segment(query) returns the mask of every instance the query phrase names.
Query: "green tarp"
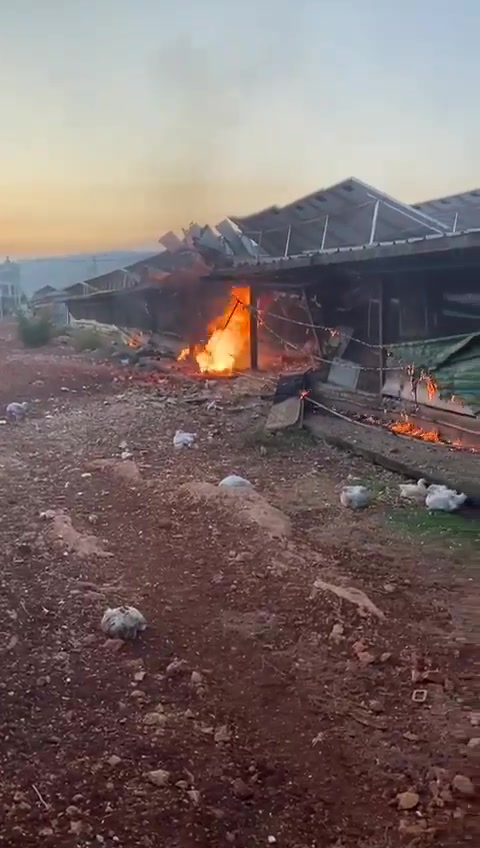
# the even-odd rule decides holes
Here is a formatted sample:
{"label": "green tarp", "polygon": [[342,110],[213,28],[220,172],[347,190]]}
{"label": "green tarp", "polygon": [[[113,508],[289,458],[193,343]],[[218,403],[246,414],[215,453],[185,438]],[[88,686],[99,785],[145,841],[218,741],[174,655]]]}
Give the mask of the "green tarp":
{"label": "green tarp", "polygon": [[423,371],[431,375],[436,385],[441,398],[448,399],[453,395],[460,399],[465,405],[471,408],[475,415],[480,415],[480,332],[464,336],[448,337],[431,341],[412,342],[388,346],[396,360],[406,366],[414,366],[417,377]]}

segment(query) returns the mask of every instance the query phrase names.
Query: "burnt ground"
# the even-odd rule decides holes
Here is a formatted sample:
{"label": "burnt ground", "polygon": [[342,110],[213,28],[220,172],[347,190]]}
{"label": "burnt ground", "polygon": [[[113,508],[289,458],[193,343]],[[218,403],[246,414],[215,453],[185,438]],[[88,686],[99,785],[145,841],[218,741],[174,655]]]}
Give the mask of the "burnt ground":
{"label": "burnt ground", "polygon": [[[146,388],[108,367],[60,350],[21,352],[8,343],[0,349],[0,403],[31,398],[32,415],[24,425],[0,427],[1,550],[0,663],[0,846],[210,846],[314,848],[394,848],[405,845],[478,846],[480,746],[478,531],[472,522],[431,518],[421,509],[398,502],[398,478],[301,434],[266,439],[260,427],[268,410],[247,378],[207,387],[217,403],[191,403],[192,384],[167,379]],[[244,475],[281,514],[284,534],[272,539],[270,519],[262,526],[244,514],[241,501],[183,487],[192,481],[214,483],[232,471]],[[147,618],[150,628],[135,644],[105,640],[98,624],[107,605],[135,604]],[[337,501],[340,487],[355,476],[369,484],[376,499],[362,514],[345,511]],[[318,578],[332,585],[361,589],[375,606],[373,613],[312,584]],[[61,540],[55,520],[39,516],[46,510],[63,510],[78,533]],[[173,451],[172,438],[177,427],[198,433],[197,448]],[[119,458],[125,440],[133,460]]]}

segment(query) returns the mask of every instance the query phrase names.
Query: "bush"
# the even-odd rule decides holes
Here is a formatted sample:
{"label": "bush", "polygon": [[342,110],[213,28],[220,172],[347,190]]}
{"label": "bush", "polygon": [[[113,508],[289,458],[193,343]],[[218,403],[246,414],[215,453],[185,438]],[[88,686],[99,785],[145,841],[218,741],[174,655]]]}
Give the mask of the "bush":
{"label": "bush", "polygon": [[55,335],[55,330],[51,321],[46,316],[29,316],[23,313],[17,313],[17,329],[19,338],[26,347],[34,348],[43,346],[49,343]]}
{"label": "bush", "polygon": [[90,351],[98,350],[104,348],[106,344],[105,338],[94,328],[77,329],[71,334],[73,346],[77,352]]}

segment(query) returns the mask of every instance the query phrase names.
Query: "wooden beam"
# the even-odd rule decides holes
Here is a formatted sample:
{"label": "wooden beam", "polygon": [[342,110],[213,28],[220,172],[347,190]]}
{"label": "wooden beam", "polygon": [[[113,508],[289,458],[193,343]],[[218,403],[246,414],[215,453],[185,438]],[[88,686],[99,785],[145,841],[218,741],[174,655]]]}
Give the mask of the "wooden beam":
{"label": "wooden beam", "polygon": [[379,350],[378,348],[379,358],[379,394],[381,400],[383,388],[385,380],[386,351],[385,348],[385,323],[386,313],[385,302],[384,283],[383,279],[379,279],[378,284],[379,327],[378,338]]}
{"label": "wooden beam", "polygon": [[258,320],[257,311],[258,299],[256,291],[254,287],[250,286],[250,355],[250,365],[252,370],[258,370]]}

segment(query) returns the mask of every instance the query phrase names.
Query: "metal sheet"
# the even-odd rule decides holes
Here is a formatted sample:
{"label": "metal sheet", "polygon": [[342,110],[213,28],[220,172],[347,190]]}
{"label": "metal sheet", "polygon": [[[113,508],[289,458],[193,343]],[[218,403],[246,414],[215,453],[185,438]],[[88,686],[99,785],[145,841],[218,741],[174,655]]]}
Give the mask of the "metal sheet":
{"label": "metal sheet", "polygon": [[270,207],[258,213],[244,217],[230,217],[245,234],[258,243],[270,256],[297,255],[301,253],[341,247],[366,245],[371,241],[380,242],[419,237],[434,233],[441,234],[447,231],[446,225],[425,214],[354,178],[350,178],[338,184],[305,197],[283,207]]}
{"label": "metal sheet", "polygon": [[432,216],[447,226],[450,230],[461,231],[480,227],[480,188],[463,193],[444,197],[416,204],[412,208]]}

